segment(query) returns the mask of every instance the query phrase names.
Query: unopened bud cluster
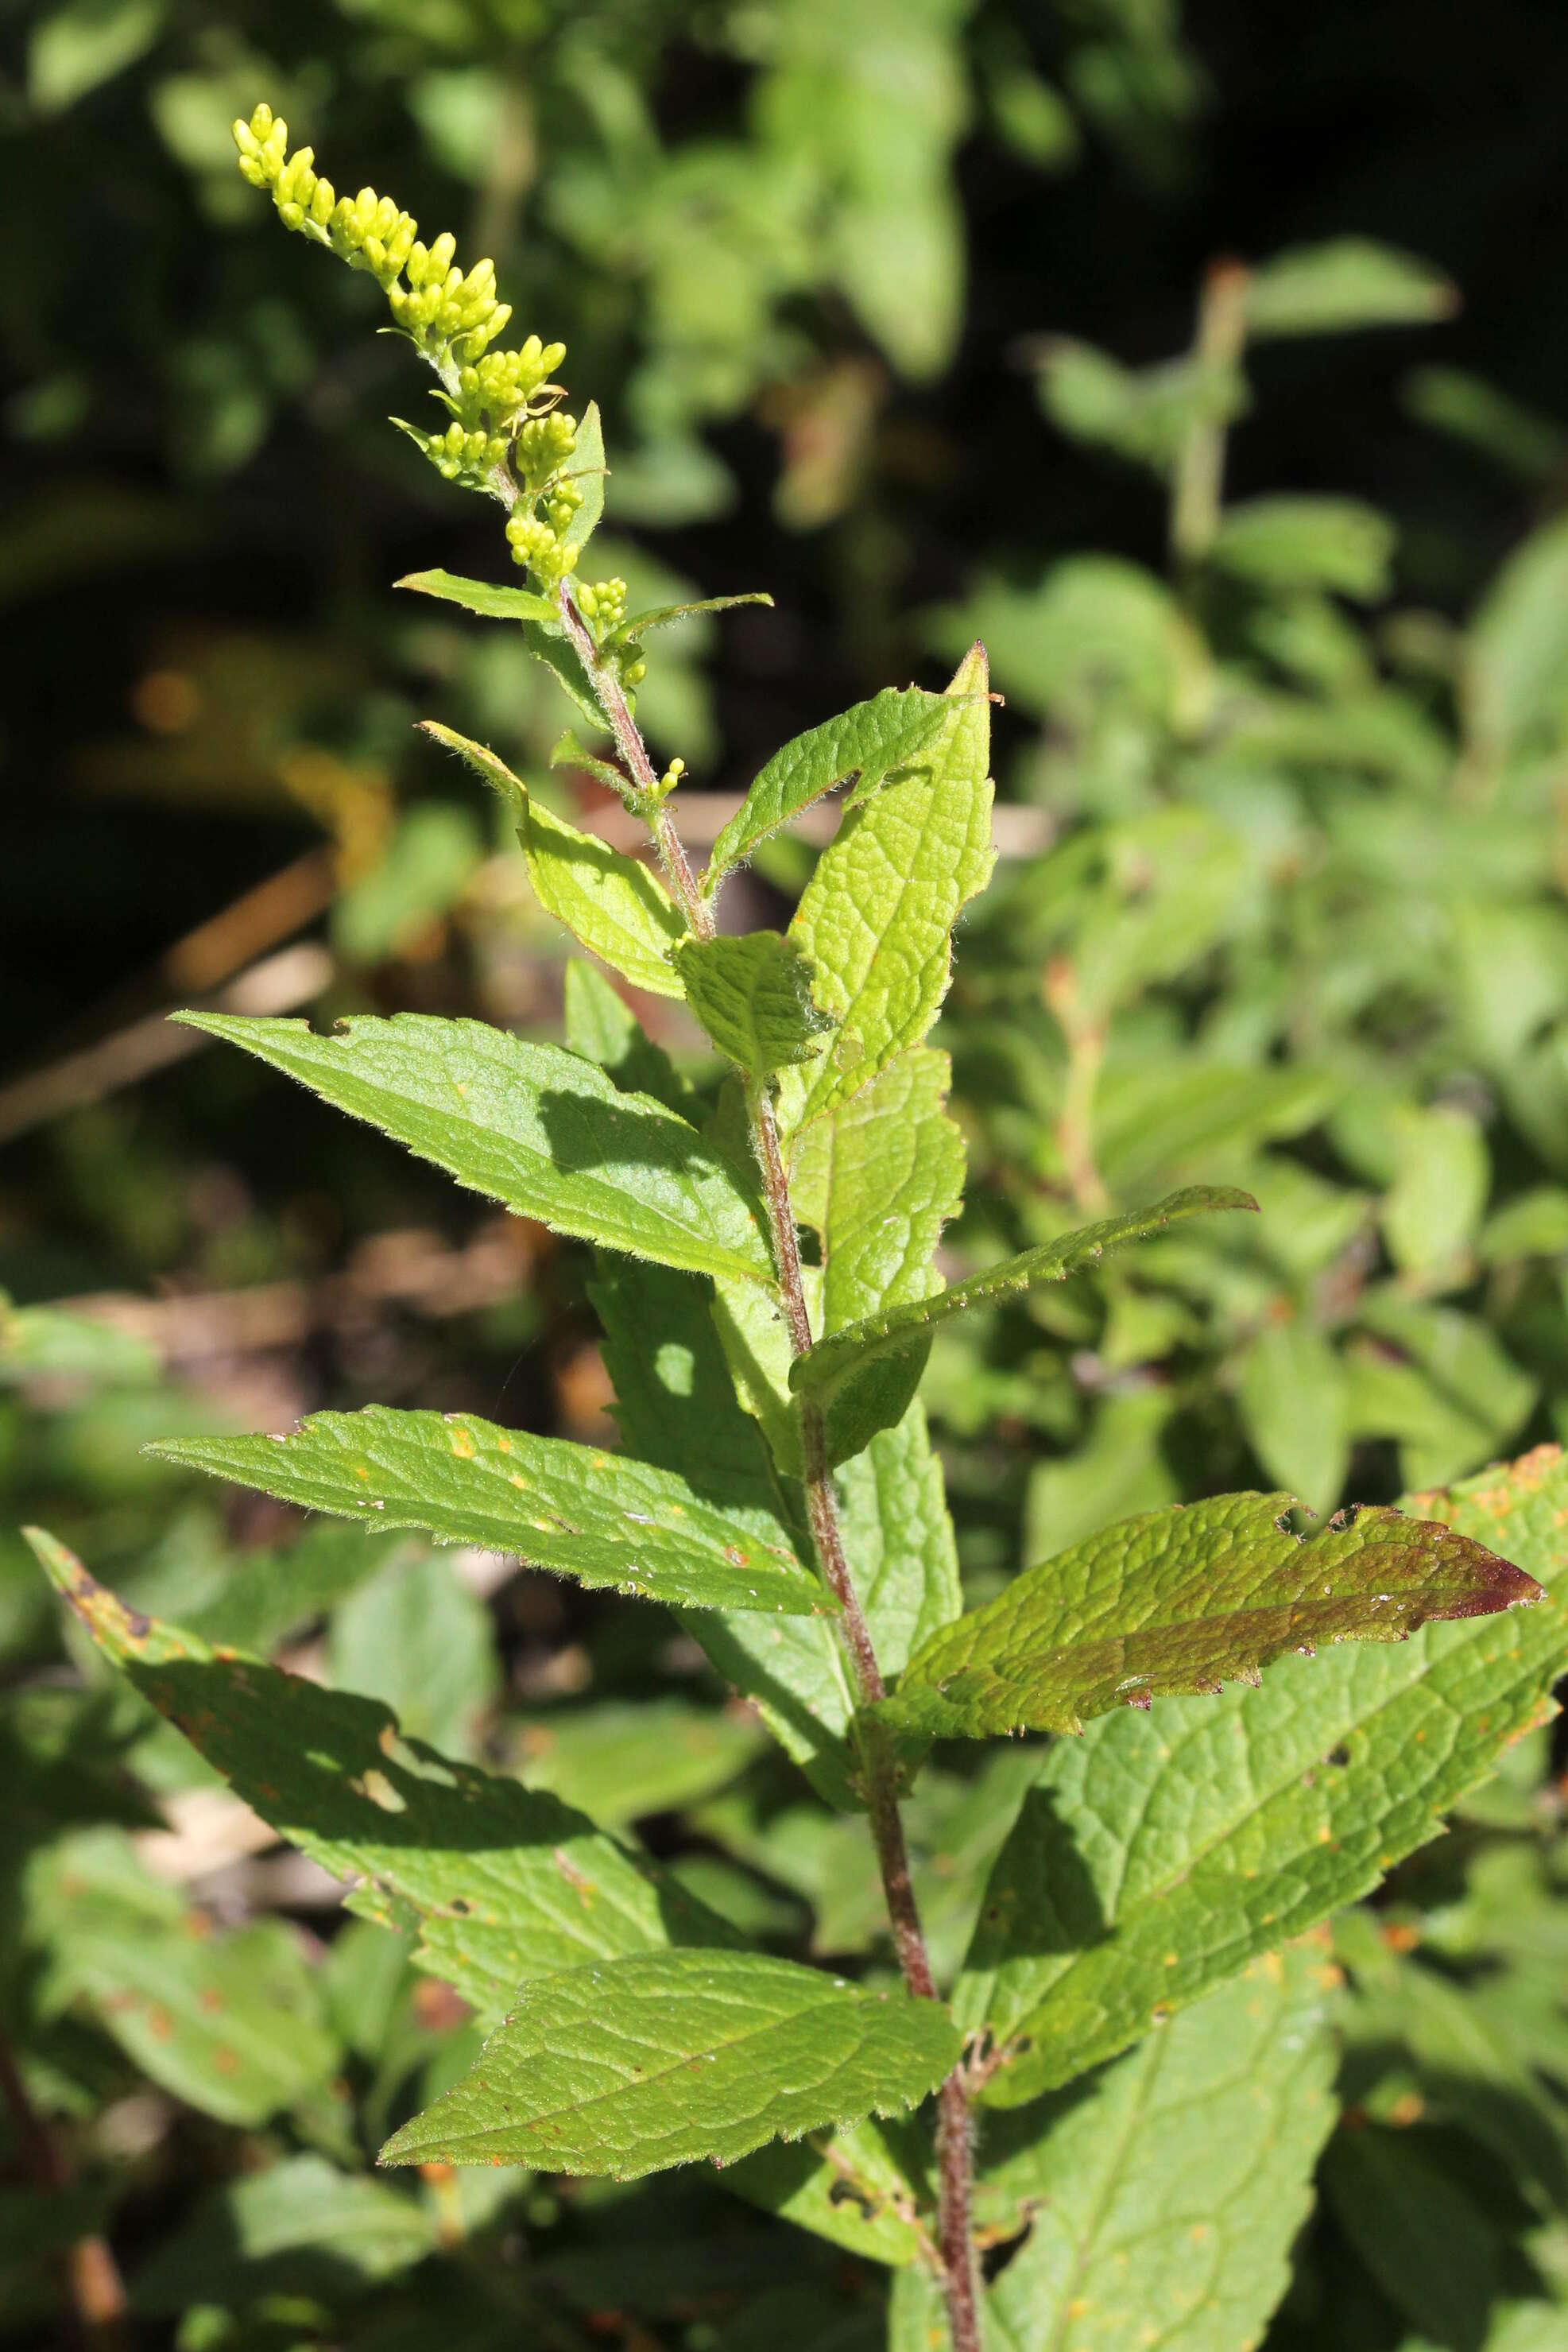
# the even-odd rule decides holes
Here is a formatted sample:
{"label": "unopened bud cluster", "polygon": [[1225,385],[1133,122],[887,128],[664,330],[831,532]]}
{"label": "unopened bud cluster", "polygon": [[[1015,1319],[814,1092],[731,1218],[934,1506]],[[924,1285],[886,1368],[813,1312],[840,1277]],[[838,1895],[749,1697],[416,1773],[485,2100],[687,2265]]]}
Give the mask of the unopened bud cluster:
{"label": "unopened bud cluster", "polygon": [[395,322],[443,379],[439,398],[453,421],[439,433],[402,426],[444,478],[497,496],[514,509],[507,529],[515,559],[551,589],[574,567],[576,553],[561,538],[583,495],[568,470],[576,438],[576,420],[555,411],[563,393],[549,381],[566,349],[531,334],[518,350],[491,350],[512,314],[496,294],[494,263],[485,258],[465,272],[456,265],[454,236],[444,232],[427,247],[418,238],[418,223],[370,187],[340,199],[330,182],[315,171],[311,148],[287,152],[287,125],[263,104],[233,126],[242,174],[254,185],[268,192],[283,222],[378,279]]}
{"label": "unopened bud cluster", "polygon": [[578,592],[578,603],[582,614],[595,625],[596,633],[601,640],[612,635],[624,619],[628,591],[624,579],[614,577],[597,583],[584,583]]}

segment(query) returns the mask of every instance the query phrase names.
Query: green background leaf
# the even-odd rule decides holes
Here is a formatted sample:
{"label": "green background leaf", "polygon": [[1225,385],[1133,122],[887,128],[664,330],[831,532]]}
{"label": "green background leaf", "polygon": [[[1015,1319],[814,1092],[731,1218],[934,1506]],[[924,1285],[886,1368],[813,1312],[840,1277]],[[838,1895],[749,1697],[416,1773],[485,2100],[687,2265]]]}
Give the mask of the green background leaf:
{"label": "green background leaf", "polygon": [[329,1690],[245,1657],[216,1653],[181,1629],[128,1610],[52,1538],[33,1531],[37,1556],[99,1648],[262,1818],[334,1875],[359,1881],[345,1900],[364,1916],[416,1931],[419,1965],[451,1982],[484,2016],[497,2016],[525,1977],[677,1942],[729,1944],[734,1931],[563,1802],[401,1739],[395,1719],[379,1702]]}
{"label": "green background leaf", "polygon": [[1291,2243],[1312,2207],[1312,2168],[1333,2121],[1334,2045],[1326,2029],[1326,1995],[1335,1978],[1325,1949],[1306,1943],[1259,1961],[1075,2091],[987,2123],[977,2193],[978,2218],[1001,2229],[1025,2224],[1030,2234],[986,2295],[987,2340],[998,2352],[1031,2352],[1052,2341],[1097,2352],[1144,2352],[1152,2323],[1165,2352],[1242,2352],[1256,2342],[1289,2281]]}

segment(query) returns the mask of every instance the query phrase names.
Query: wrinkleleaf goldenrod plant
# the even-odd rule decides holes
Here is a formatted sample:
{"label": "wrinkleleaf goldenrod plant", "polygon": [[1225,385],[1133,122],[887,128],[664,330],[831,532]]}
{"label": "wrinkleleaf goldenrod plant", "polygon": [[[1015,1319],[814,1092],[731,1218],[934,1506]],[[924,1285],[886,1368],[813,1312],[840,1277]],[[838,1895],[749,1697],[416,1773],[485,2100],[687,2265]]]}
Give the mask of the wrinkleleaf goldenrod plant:
{"label": "wrinkleleaf goldenrod plant", "polygon": [[[568,968],[566,1044],[538,1044],[471,1020],[359,1017],[321,1036],[300,1020],[186,1015],[513,1211],[588,1244],[623,1451],[610,1453],[456,1415],[387,1409],[316,1414],[292,1433],[169,1444],[169,1457],[376,1530],[413,1528],[671,1608],[827,1806],[868,1818],[897,1969],[852,1979],[757,1948],[670,1872],[556,1797],[405,1739],[388,1712],[125,1608],[47,1535],[34,1544],[98,1644],[267,1822],[352,1885],[351,1908],[401,1927],[492,2031],[472,2072],[392,2137],[382,2162],[509,2165],[621,2179],[707,2161],[745,2197],[889,2269],[894,2347],[1073,2344],[1082,2317],[1095,2344],[1250,2345],[1278,2302],[1333,2108],[1322,1950],[1301,1938],[1433,1833],[1511,1739],[1543,1718],[1568,1643],[1552,1580],[1568,1475],[1548,1452],[1401,1510],[1346,1511],[1303,1538],[1288,1494],[1237,1494],[1140,1513],[1046,1559],[969,1611],[917,1389],[941,1325],[1203,1215],[1251,1209],[1247,1194],[1197,1188],[1124,1208],[949,1285],[935,1261],[966,1174],[944,1055],[927,1042],[949,982],[953,928],[992,867],[987,657],[977,644],[943,692],[885,689],[778,751],[696,873],[673,816],[684,766],[655,770],[634,715],[646,638],[676,612],[628,613],[623,583],[581,578],[607,478],[597,411],[567,409],[559,342],[498,347],[510,320],[487,261],[469,267],[373,189],[340,198],[265,106],[235,129],[242,170],[289,227],[376,277],[393,322],[436,373],[444,425],[403,427],[443,476],[498,501],[519,585],[422,573],[402,583],[511,625],[576,706],[559,757],[609,782],[649,829],[664,877],[555,816],[486,748],[431,727],[512,805],[534,890],[587,950]],[[976,1781],[984,1860],[964,1938],[929,1937],[908,1866],[904,1812],[935,1742],[994,1742],[1023,1732],[1050,1738]],[[720,929],[726,876],[834,786],[846,786],[843,818],[784,933]],[[647,1035],[606,972],[684,1003],[714,1046],[720,1076],[694,1087]]]}

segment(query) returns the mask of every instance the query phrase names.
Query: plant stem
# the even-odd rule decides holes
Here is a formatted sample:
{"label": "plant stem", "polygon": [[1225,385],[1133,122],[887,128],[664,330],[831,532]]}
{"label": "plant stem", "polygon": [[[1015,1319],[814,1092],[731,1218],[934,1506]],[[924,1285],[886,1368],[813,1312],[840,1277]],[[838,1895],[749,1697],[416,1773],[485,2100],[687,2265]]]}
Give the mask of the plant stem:
{"label": "plant stem", "polygon": [[1053,957],[1047,962],[1041,998],[1062,1031],[1069,1054],[1057,1134],[1065,1174],[1076,1208],[1092,1217],[1104,1215],[1111,1199],[1100,1176],[1093,1154],[1093,1106],[1106,1045],[1104,1024],[1084,1016],[1080,1004],[1075,971],[1068,957]]}
{"label": "plant stem", "polygon": [[[65,2257],[68,2298],[81,2338],[97,2352],[111,2352],[123,2342],[127,2306],[125,2290],[112,2251],[101,2234],[87,2233],[69,2243]],[[28,2093],[8,2041],[0,2034],[0,2102],[8,2113],[18,2148],[38,2187],[54,2197],[71,2186],[71,2168]]]}
{"label": "plant stem", "polygon": [[[947,2076],[939,2092],[937,2135],[939,2191],[938,2238],[953,2352],[980,2352],[977,2280],[971,2224],[972,2147],[967,2088],[961,2065]],[[664,866],[696,936],[715,936],[715,911],[696,882],[670,816],[656,799],[659,780],[618,679],[600,652],[566,582],[558,593],[563,625],[633,782],[649,797],[648,819]],[[934,2000],[937,1995],[914,1890],[899,1803],[897,1763],[876,1722],[866,1720],[856,1734],[868,1814],[902,1974],[911,1996]],[[844,1550],[821,1409],[812,1399],[799,1400],[803,1479],[808,1517],[821,1575],[840,1605],[840,1626],[863,1707],[885,1696],[885,1685]],[[796,1227],[772,1101],[765,1084],[747,1087],[748,1119],[793,1352],[800,1356],[812,1343]]]}
{"label": "plant stem", "polygon": [[[938,2113],[939,2244],[954,2352],[979,2352],[977,2291],[971,2223],[972,2146],[967,2094],[961,2070],[956,2069],[941,2086]],[[913,1884],[899,1802],[896,1762],[874,1719],[861,1725],[857,1742],[870,1822],[900,1967],[910,1994],[922,2000],[937,1998]],[[886,1694],[873,1640],[847,1562],[832,1485],[823,1414],[814,1399],[799,1400],[803,1475],[809,1520],[822,1574],[840,1603],[841,1630],[864,1707],[873,1706]],[[794,1221],[771,1101],[760,1088],[751,1104],[752,1127],[793,1348],[800,1355],[811,1343]]]}
{"label": "plant stem", "polygon": [[1219,529],[1227,430],[1225,382],[1240,362],[1247,332],[1247,297],[1250,273],[1242,262],[1227,258],[1211,264],[1201,287],[1194,355],[1204,381],[1202,412],[1189,429],[1178,457],[1172,499],[1169,536],[1172,559],[1185,572],[1207,557]]}
{"label": "plant stem", "polygon": [[648,820],[663,861],[695,936],[706,939],[715,935],[713,908],[699,890],[683,846],[666,811],[657,802],[660,782],[615,671],[601,657],[595,640],[572,595],[569,581],[561,583],[558,600],[565,632],[582,666],[588,683],[601,709],[622,759],[637,789],[653,803]]}

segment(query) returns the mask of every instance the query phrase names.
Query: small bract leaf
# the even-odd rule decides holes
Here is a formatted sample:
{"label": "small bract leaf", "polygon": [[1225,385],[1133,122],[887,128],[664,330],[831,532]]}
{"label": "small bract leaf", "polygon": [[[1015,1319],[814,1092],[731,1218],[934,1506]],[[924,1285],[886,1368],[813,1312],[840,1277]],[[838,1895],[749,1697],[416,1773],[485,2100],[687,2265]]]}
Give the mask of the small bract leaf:
{"label": "small bract leaf", "polygon": [[597,965],[581,957],[568,961],[565,974],[564,1001],[566,1039],[570,1049],[600,1066],[622,1093],[648,1095],[679,1116],[689,1117],[695,1106],[694,1091],[675,1069],[667,1054],[649,1037],[637,1018]]}
{"label": "small bract leaf", "polygon": [[952,1076],[947,1055],[921,1045],[897,1057],[875,1081],[812,1128],[798,1141],[789,1170],[792,1200],[799,1221],[815,1228],[821,1236],[822,1273],[821,1327],[825,1338],[853,1327],[874,1309],[902,1306],[941,1288],[933,1263],[942,1229],[961,1205],[966,1160],[962,1132],[945,1107]]}
{"label": "small bract leaf", "polygon": [[577,653],[564,636],[559,616],[547,623],[526,617],[520,623],[521,638],[527,651],[552,673],[558,684],[590,727],[597,732],[609,732],[602,711],[589,688]]}
{"label": "small bract leaf", "polygon": [[747,604],[773,605],[774,598],[767,592],[751,592],[716,596],[651,608],[632,614],[616,627],[604,641],[609,648],[643,636],[653,629],[667,626],[689,618]]}
{"label": "small bract leaf", "polygon": [[1019,1255],[969,1280],[870,1316],[821,1340],[794,1362],[790,1373],[791,1389],[830,1402],[848,1379],[878,1359],[927,1346],[932,1327],[955,1315],[989,1306],[1042,1281],[1061,1281],[1113,1251],[1160,1233],[1170,1223],[1193,1215],[1233,1209],[1256,1210],[1251,1195],[1228,1188],[1192,1187],[1170,1195],[1149,1209],[1107,1219]]}
{"label": "small bract leaf", "polygon": [[847,2117],[907,2109],[932,2090],[957,2058],[960,2040],[941,2003],[864,1990],[815,1969],[758,1954],[681,1952],[622,1960],[533,1981],[461,2084],[399,2131],[382,2150],[381,2162],[512,2163],[569,2173],[630,2179],[687,2161],[729,2162],[779,2137],[795,2137]]}
{"label": "small bract leaf", "polygon": [[[645,1461],[672,1467],[691,1462],[691,1432],[702,1432],[701,1488],[705,1496],[778,1544],[789,1543],[784,1491],[773,1473],[759,1423],[738,1403],[703,1283],[631,1259],[604,1257],[590,1288],[603,1327],[605,1363],[615,1391],[614,1412],[626,1447]],[[853,1804],[846,1736],[855,1703],[841,1641],[831,1619],[701,1610],[682,1620],[723,1678],[754,1705],[773,1735],[829,1801],[846,1808]],[[899,1549],[899,1569],[907,1574],[911,1554]]]}
{"label": "small bract leaf", "polygon": [[591,775],[625,801],[633,789],[628,777],[612,761],[589,751],[571,730],[564,730],[555,744],[550,754],[550,766],[576,768]]}
{"label": "small bract leaf", "polygon": [[1450,317],[1459,305],[1457,289],[1440,270],[1416,257],[1370,239],[1349,236],[1283,251],[1251,271],[1246,295],[1248,333],[1254,337],[1321,334],[1377,326],[1425,324]]}
{"label": "small bract leaf", "polygon": [[418,721],[421,730],[462,759],[514,812],[520,812],[527,804],[527,789],[497,754],[437,721]]}
{"label": "small bract leaf", "polygon": [[979,1738],[1025,1729],[1077,1732],[1084,1720],[1123,1704],[1146,1706],[1155,1696],[1218,1691],[1228,1680],[1253,1681],[1272,1658],[1344,1640],[1396,1642],[1435,1619],[1478,1617],[1544,1597],[1534,1580],[1471,1538],[1382,1506],[1346,1515],[1305,1539],[1289,1531],[1289,1494],[1228,1496],[1147,1513],[1108,1528],[1018,1577],[998,1599],[939,1632],[912,1660],[896,1695],[881,1710],[893,1721],[923,1736]]}
{"label": "small bract leaf", "polygon": [[305,1022],[193,1013],[172,1017],[238,1045],[444,1169],[461,1183],[563,1232],[674,1265],[772,1285],[772,1263],[756,1211],[728,1161],[682,1119],[645,1096],[623,1095],[594,1065],[563,1048],[521,1040],[482,1022],[409,1014],[349,1019],[332,1037],[317,1035]]}
{"label": "small bract leaf", "polygon": [[813,1000],[811,969],[794,942],[775,932],[761,931],[737,936],[681,940],[673,959],[690,1009],[716,1047],[751,1078],[763,1081],[782,1068],[815,1058],[836,1024]]}
{"label": "small bract leaf", "polygon": [[404,576],[393,585],[451,603],[482,616],[515,621],[530,620],[560,631],[559,617],[549,598],[530,590],[466,579],[438,569]]}
{"label": "small bract leaf", "polygon": [[943,697],[922,688],[887,689],[783,746],[758,774],[741,807],[716,839],[703,886],[710,895],[723,874],[836,784],[855,776],[857,796],[865,796],[894,771],[912,761],[936,740],[951,712]]}
{"label": "small bract leaf", "polygon": [[746,2200],[860,2255],[894,2268],[919,2261],[930,2241],[915,2218],[919,2188],[876,2123],[869,2119],[831,2134],[812,2134],[798,2145],[779,2140],[744,2158],[727,2174],[726,2185]]}
{"label": "small bract leaf", "polygon": [[604,509],[606,465],[601,419],[597,402],[590,401],[578,425],[574,450],[561,470],[568,479],[574,481],[582,493],[581,501],[560,534],[563,547],[580,549],[585,547],[601,520]]}
{"label": "small bract leaf", "polygon": [[520,838],[534,889],[541,904],[570,929],[582,945],[632,983],[649,992],[679,998],[683,985],[670,961],[671,948],[686,937],[686,924],[661,881],[647,867],[597,836],[581,832],[525,794]]}
{"label": "small bract leaf", "polygon": [[[960,1206],[965,1169],[963,1135],[945,1108],[950,1076],[947,1056],[919,1045],[896,1058],[873,1083],[834,1108],[798,1139],[791,1169],[791,1190],[798,1218],[820,1233],[821,1263],[821,1330],[827,1339],[876,1310],[922,1299],[942,1286],[933,1263],[942,1227]],[[904,1419],[925,1368],[926,1349],[918,1346],[903,1349],[847,1378],[833,1393],[826,1431],[830,1460],[843,1464]],[[898,1666],[908,1649],[890,1658],[878,1638],[883,1665]]]}
{"label": "small bract leaf", "polygon": [[831,1606],[824,1588],[787,1549],[760,1542],[754,1530],[714,1509],[676,1473],[585,1446],[497,1427],[473,1415],[398,1411],[374,1405],[354,1413],[319,1412],[287,1436],[176,1441],[152,1449],[167,1458],[305,1506],[387,1528],[419,1527],[446,1541],[481,1544],[579,1580],[679,1604],[810,1614]]}

